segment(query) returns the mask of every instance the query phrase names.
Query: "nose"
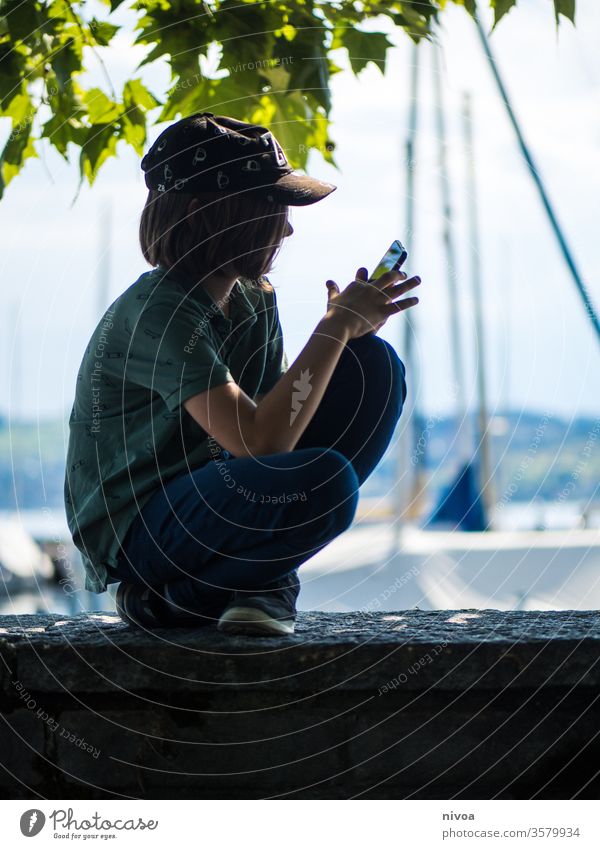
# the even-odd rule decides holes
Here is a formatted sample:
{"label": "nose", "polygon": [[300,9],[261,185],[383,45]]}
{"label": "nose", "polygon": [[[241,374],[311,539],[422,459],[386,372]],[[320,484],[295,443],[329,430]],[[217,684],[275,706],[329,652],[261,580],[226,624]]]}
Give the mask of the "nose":
{"label": "nose", "polygon": [[288,219],[287,224],[287,226],[286,231],[284,235],[284,237],[288,237],[292,235],[294,231],[292,226]]}

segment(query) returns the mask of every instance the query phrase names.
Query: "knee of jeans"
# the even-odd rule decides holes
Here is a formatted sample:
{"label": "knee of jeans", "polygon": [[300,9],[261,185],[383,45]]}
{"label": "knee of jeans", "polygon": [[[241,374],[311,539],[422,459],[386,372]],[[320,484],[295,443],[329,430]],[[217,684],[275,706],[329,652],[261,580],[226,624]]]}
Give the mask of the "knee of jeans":
{"label": "knee of jeans", "polygon": [[399,375],[404,379],[406,372],[404,364],[392,344],[386,340],[374,334],[367,334],[349,341],[349,346],[360,344],[360,347],[366,350],[370,359],[375,361],[378,373],[386,369],[390,370],[394,376]]}
{"label": "knee of jeans", "polygon": [[358,339],[366,338],[370,340],[368,347],[370,362],[370,368],[373,369],[378,378],[390,376],[389,393],[389,403],[396,405],[399,417],[405,402],[407,393],[406,374],[405,366],[391,343],[384,339],[375,335],[369,334]]}
{"label": "knee of jeans", "polygon": [[320,514],[324,522],[334,536],[340,533],[351,525],[355,515],[358,503],[360,482],[352,463],[339,451],[329,448],[321,448],[320,471],[321,483],[314,493],[320,506]]}
{"label": "knee of jeans", "polygon": [[372,336],[373,344],[373,349],[378,357],[394,372],[399,371],[402,376],[405,377],[405,367],[393,345],[389,341],[377,336]]}

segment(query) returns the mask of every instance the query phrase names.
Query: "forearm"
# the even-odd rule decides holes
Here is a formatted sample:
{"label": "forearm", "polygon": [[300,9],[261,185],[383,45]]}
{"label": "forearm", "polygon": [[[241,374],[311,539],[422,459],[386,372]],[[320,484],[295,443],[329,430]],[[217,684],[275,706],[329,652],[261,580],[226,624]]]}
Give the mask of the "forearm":
{"label": "forearm", "polygon": [[300,354],[272,389],[261,398],[254,413],[255,453],[260,454],[292,451],[317,410],[350,334],[343,324],[329,314],[320,320]]}

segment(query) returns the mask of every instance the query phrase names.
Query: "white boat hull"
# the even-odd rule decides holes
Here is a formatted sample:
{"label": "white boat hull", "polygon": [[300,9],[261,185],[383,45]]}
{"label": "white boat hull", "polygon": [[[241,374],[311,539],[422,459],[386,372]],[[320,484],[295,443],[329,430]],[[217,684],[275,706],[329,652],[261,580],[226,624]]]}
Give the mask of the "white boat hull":
{"label": "white boat hull", "polygon": [[299,607],[304,610],[344,611],[361,609],[367,611],[390,611],[413,608],[430,609],[484,608],[533,610],[600,609],[600,530],[529,531],[473,533],[424,531],[416,528],[404,528],[399,534],[389,522],[350,528],[300,568],[302,586]]}

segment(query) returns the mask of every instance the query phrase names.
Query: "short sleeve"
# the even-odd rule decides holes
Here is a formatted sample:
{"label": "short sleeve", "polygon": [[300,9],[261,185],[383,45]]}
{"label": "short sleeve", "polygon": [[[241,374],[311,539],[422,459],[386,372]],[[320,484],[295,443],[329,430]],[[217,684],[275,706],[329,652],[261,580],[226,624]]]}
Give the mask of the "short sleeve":
{"label": "short sleeve", "polygon": [[273,289],[272,296],[273,300],[272,309],[272,317],[267,346],[267,355],[265,369],[257,394],[264,394],[270,391],[289,367],[286,353],[284,349],[284,343],[282,329],[280,321],[275,291]]}
{"label": "short sleeve", "polygon": [[222,360],[210,333],[208,317],[200,315],[192,307],[175,300],[153,303],[143,311],[136,326],[127,365],[126,379],[158,393],[170,411],[174,411],[190,397],[229,382],[235,382],[228,367]]}

